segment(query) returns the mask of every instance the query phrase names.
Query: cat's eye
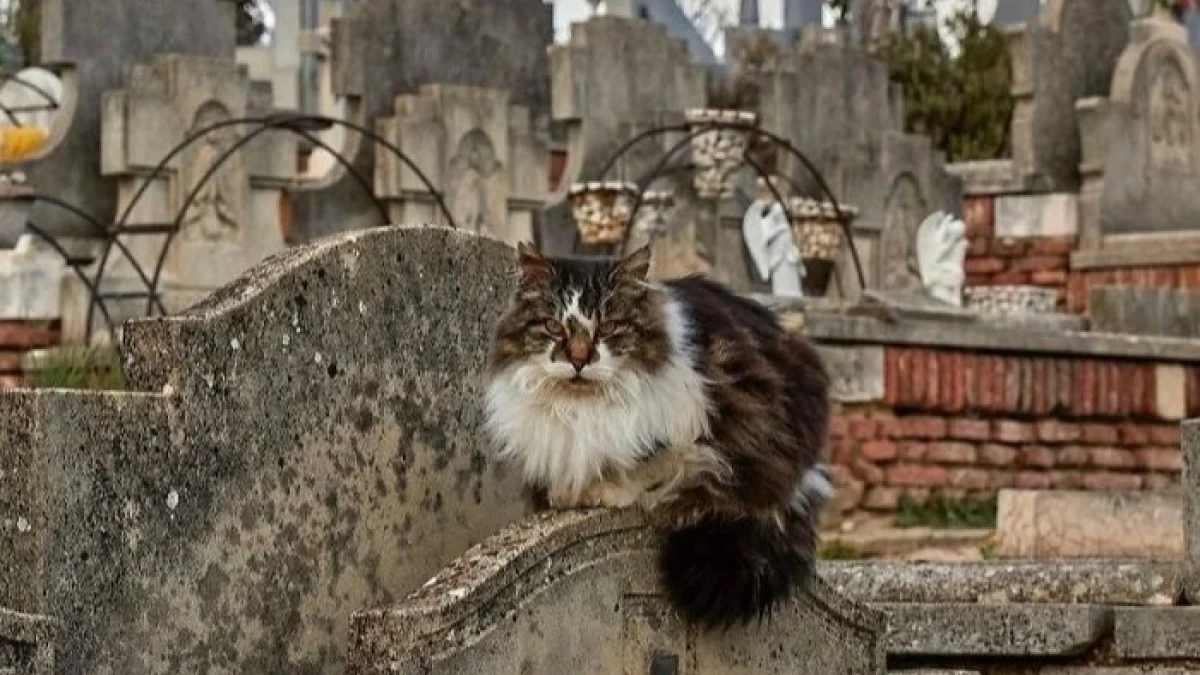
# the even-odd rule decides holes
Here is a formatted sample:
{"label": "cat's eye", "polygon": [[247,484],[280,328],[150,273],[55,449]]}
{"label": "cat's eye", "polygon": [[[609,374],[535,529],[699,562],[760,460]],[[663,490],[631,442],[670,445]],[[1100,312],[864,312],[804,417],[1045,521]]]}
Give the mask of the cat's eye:
{"label": "cat's eye", "polygon": [[553,337],[558,338],[565,337],[566,333],[566,329],[559,321],[552,319],[546,319],[544,326],[546,331]]}
{"label": "cat's eye", "polygon": [[618,323],[613,321],[605,321],[600,323],[596,330],[595,335],[598,338],[604,338],[613,335],[619,328]]}

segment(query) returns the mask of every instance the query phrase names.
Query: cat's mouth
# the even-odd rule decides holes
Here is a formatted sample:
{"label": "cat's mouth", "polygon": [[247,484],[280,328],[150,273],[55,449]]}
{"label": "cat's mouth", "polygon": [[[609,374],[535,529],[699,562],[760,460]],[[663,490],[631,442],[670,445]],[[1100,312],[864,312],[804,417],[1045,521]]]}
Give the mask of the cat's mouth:
{"label": "cat's mouth", "polygon": [[594,395],[600,393],[602,388],[602,384],[596,380],[588,379],[579,374],[572,377],[558,380],[558,387],[563,393],[577,396]]}

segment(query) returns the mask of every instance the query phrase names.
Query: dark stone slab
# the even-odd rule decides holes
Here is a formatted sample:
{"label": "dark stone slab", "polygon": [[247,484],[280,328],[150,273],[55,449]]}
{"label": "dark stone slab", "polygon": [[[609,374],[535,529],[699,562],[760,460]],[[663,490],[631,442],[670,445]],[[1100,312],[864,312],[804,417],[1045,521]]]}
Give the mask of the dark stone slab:
{"label": "dark stone slab", "polygon": [[126,371],[132,387],[145,393],[6,392],[0,400],[0,606],[61,619],[59,673],[110,672],[131,675],[190,672],[342,673],[347,619],[353,610],[401,599],[466,548],[527,512],[517,478],[488,461],[481,425],[479,367],[486,360],[492,325],[511,291],[513,251],[496,241],[441,229],[389,228],[328,239],[275,256],[183,315],[131,323],[126,330]]}
{"label": "dark stone slab", "polygon": [[1112,609],[1103,606],[1049,604],[1023,605],[926,604],[873,605],[889,614],[888,653],[892,655],[964,656],[979,657],[1001,656],[1018,657],[1074,656],[1085,651],[1111,632],[1113,623]]}
{"label": "dark stone slab", "polygon": [[1185,593],[1190,603],[1194,605],[1200,604],[1200,420],[1188,420],[1181,425],[1182,436],[1183,470],[1182,484],[1184,492],[1184,538],[1186,556]]}
{"label": "dark stone slab", "polygon": [[1115,613],[1114,633],[1116,650],[1119,655],[1128,659],[1200,659],[1200,607],[1161,607],[1157,608],[1118,608]]}
{"label": "dark stone slab", "polygon": [[1089,310],[1093,329],[1100,332],[1122,333],[1192,338],[1200,334],[1200,293],[1165,289],[1148,289],[1114,286],[1101,286],[1090,289]]}

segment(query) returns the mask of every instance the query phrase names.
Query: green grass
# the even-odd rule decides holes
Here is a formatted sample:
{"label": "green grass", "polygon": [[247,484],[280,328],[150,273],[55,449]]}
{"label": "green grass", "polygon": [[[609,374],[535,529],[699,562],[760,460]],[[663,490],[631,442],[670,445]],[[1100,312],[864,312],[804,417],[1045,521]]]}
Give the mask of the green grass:
{"label": "green grass", "polygon": [[942,529],[977,529],[994,528],[996,521],[996,502],[992,499],[978,499],[974,498],[954,499],[948,498],[939,493],[934,493],[927,502],[921,503],[906,497],[901,499],[896,519],[896,525],[900,527],[930,527]]}
{"label": "green grass", "polygon": [[822,547],[819,553],[819,558],[823,560],[855,560],[863,557],[859,552],[848,546],[842,543],[834,541],[826,544]]}
{"label": "green grass", "polygon": [[118,391],[125,390],[126,386],[119,350],[112,347],[64,347],[45,352],[36,358],[36,367],[26,373],[26,386],[38,389],[50,388]]}

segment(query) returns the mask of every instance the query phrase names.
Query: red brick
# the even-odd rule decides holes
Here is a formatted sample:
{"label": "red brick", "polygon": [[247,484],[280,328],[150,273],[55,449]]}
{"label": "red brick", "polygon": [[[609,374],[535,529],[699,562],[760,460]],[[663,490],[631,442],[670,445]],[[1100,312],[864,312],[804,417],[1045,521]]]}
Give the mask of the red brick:
{"label": "red brick", "polygon": [[965,397],[962,384],[961,372],[967,356],[960,352],[949,352],[944,355],[940,371],[942,399],[941,405],[943,410],[949,413],[961,413],[965,407]]}
{"label": "red brick", "polygon": [[1000,358],[991,356],[980,356],[977,360],[978,367],[977,374],[977,394],[978,408],[983,411],[994,412],[998,406],[996,402],[997,394],[995,383],[994,364]]}
{"label": "red brick", "polygon": [[1091,490],[1116,491],[1132,491],[1139,490],[1142,485],[1142,476],[1131,474],[1103,472],[1099,473],[1087,473],[1082,476],[1082,486]]}
{"label": "red brick", "polygon": [[875,486],[868,489],[861,503],[863,508],[870,511],[894,511],[897,509],[902,492],[897,488],[891,487]]}
{"label": "red brick", "polygon": [[899,368],[900,354],[899,350],[887,347],[884,351],[885,360],[884,371],[884,404],[894,408],[899,401],[899,389],[902,378]]}
{"label": "red brick", "polygon": [[1045,287],[1059,288],[1064,286],[1067,282],[1067,272],[1064,270],[1036,270],[1030,273],[1030,282],[1035,285]]}
{"label": "red brick", "polygon": [[975,489],[981,489],[998,487],[991,473],[983,469],[969,468],[957,468],[949,471],[948,480],[948,484],[956,488]]}
{"label": "red brick", "polygon": [[1044,420],[1037,423],[1036,430],[1037,439],[1042,443],[1058,444],[1076,442],[1082,438],[1082,431],[1077,425],[1056,420]]}
{"label": "red brick", "polygon": [[992,278],[994,283],[998,285],[1022,285],[1029,284],[1031,280],[1031,273],[1024,271],[1013,271],[1009,270],[995,274]]}
{"label": "red brick", "polygon": [[1129,423],[1121,425],[1118,429],[1118,436],[1120,444],[1127,446],[1143,446],[1150,443],[1150,436],[1149,429],[1145,426]]}
{"label": "red brick", "polygon": [[1073,239],[1069,238],[1055,237],[1044,237],[1029,240],[1031,253],[1037,254],[1065,256],[1073,251],[1075,247],[1075,243]]}
{"label": "red brick", "polygon": [[954,419],[949,422],[947,436],[949,438],[957,440],[980,441],[987,441],[990,437],[990,424],[987,420],[967,419]]}
{"label": "red brick", "polygon": [[964,402],[964,410],[969,411],[977,410],[979,406],[979,357],[973,354],[962,355],[961,369],[958,374]]}
{"label": "red brick", "polygon": [[908,351],[907,359],[908,369],[906,376],[907,386],[902,390],[906,393],[901,403],[911,407],[921,406],[925,396],[925,375],[924,371],[927,351],[916,349]]}
{"label": "red brick", "polygon": [[1092,465],[1105,468],[1132,468],[1137,466],[1137,461],[1133,453],[1127,449],[1112,447],[1097,447],[1090,450],[1090,460]]}
{"label": "red brick", "polygon": [[1108,424],[1090,423],[1081,425],[1083,443],[1101,445],[1111,445],[1117,443],[1119,437],[1116,426]]}
{"label": "red brick", "polygon": [[994,232],[995,201],[993,196],[972,196],[964,199],[963,204],[965,229],[968,237],[990,240]]}
{"label": "red brick", "polygon": [[986,255],[989,247],[989,241],[982,237],[974,237],[968,239],[968,246],[966,255],[970,259],[981,257]]}
{"label": "red brick", "polygon": [[884,472],[880,467],[860,457],[854,459],[850,467],[853,475],[868,485],[877,485],[882,483],[884,479]]}
{"label": "red brick", "polygon": [[1058,453],[1054,449],[1044,446],[1024,446],[1019,449],[1019,463],[1023,466],[1029,467],[1050,468],[1055,465]]}
{"label": "red brick", "polygon": [[1141,448],[1135,451],[1136,462],[1140,467],[1151,470],[1170,472],[1178,472],[1182,470],[1182,454],[1179,449],[1166,447],[1151,447],[1147,448]]}
{"label": "red brick", "polygon": [[1178,487],[1180,483],[1180,479],[1178,475],[1155,474],[1149,474],[1144,476],[1143,481],[1145,490],[1160,491]]}
{"label": "red brick", "polygon": [[1088,360],[1076,361],[1077,374],[1076,379],[1077,383],[1076,388],[1072,393],[1072,410],[1081,417],[1091,417],[1096,411],[1095,403],[1098,381],[1095,362]]}
{"label": "red brick", "polygon": [[1074,363],[1071,359],[1054,359],[1054,395],[1051,412],[1060,411],[1064,413],[1071,411]]}
{"label": "red brick", "polygon": [[978,453],[979,462],[986,465],[999,466],[1010,466],[1016,463],[1018,453],[1016,449],[1012,447],[993,443],[988,443],[980,446]]}
{"label": "red brick", "polygon": [[1127,417],[1142,414],[1141,404],[1145,397],[1145,387],[1144,368],[1138,364],[1122,364],[1122,385],[1120,389],[1122,398],[1121,415]]}
{"label": "red brick", "polygon": [[927,461],[946,464],[975,464],[977,456],[976,448],[973,444],[958,442],[937,442],[929,445],[926,455]]}
{"label": "red brick", "polygon": [[839,416],[834,416],[830,421],[830,425],[829,434],[832,439],[840,439],[848,437],[848,430],[849,424],[846,418]]}
{"label": "red brick", "polygon": [[24,351],[0,351],[0,372],[13,373],[19,373],[22,369],[22,362]]}
{"label": "red brick", "polygon": [[861,456],[869,460],[876,461],[888,461],[896,458],[897,454],[897,446],[894,442],[885,440],[874,440],[862,443],[860,451]]}
{"label": "red brick", "polygon": [[1043,472],[1023,471],[1016,474],[1014,484],[1015,487],[1021,489],[1047,489],[1052,487],[1052,481],[1050,475]]}
{"label": "red brick", "polygon": [[1065,256],[1057,255],[1031,255],[1015,261],[1012,266],[1013,271],[1025,271],[1032,272],[1047,271],[1062,272],[1067,266]]}
{"label": "red brick", "polygon": [[939,390],[939,363],[944,356],[942,352],[926,351],[924,357],[924,372],[918,375],[925,378],[924,396],[922,402],[927,409],[938,410],[941,400],[942,394]]}
{"label": "red brick", "polygon": [[1100,403],[1098,407],[1100,414],[1118,417],[1121,413],[1121,390],[1127,383],[1122,381],[1120,364],[1115,361],[1097,365],[1105,374],[1104,384],[1098,388]]}
{"label": "red brick", "polygon": [[845,465],[850,463],[857,455],[857,447],[853,444],[847,441],[838,440],[831,443],[830,448],[830,459],[833,463]]}
{"label": "red brick", "polygon": [[1057,451],[1056,456],[1056,462],[1058,466],[1073,467],[1083,467],[1088,465],[1090,461],[1090,454],[1088,448],[1080,446],[1067,446]]}
{"label": "red brick", "polygon": [[1052,487],[1056,489],[1077,489],[1083,486],[1082,474],[1075,471],[1051,471],[1046,473],[1049,477]]}
{"label": "red brick", "polygon": [[967,274],[980,274],[993,275],[1002,271],[1007,267],[1004,261],[994,257],[982,257],[965,260],[964,269]]}
{"label": "red brick", "polygon": [[897,443],[898,453],[897,457],[899,460],[916,461],[924,459],[930,444],[922,441],[908,441]]}
{"label": "red brick", "polygon": [[993,423],[992,436],[997,441],[1016,444],[1033,442],[1036,438],[1035,428],[1033,424],[1009,420],[998,420]]}
{"label": "red brick", "polygon": [[1028,254],[1029,245],[1025,241],[1008,238],[1003,239],[993,239],[990,251],[994,256],[1002,258],[1021,258]]}
{"label": "red brick", "polygon": [[947,424],[944,418],[931,416],[910,416],[898,418],[888,423],[888,436],[892,438],[909,439],[940,439],[945,437],[947,432]]}
{"label": "red brick", "polygon": [[1083,313],[1086,309],[1086,286],[1082,274],[1073,273],[1068,275],[1067,284],[1067,308],[1070,313]]}
{"label": "red brick", "polygon": [[18,388],[23,386],[23,379],[21,375],[13,374],[0,374],[0,390]]}
{"label": "red brick", "polygon": [[52,322],[36,321],[18,321],[0,320],[0,348],[20,350],[54,346],[60,342],[61,332]]}
{"label": "red brick", "polygon": [[853,417],[848,420],[848,428],[846,433],[850,439],[861,441],[873,440],[877,438],[879,434],[879,424],[877,420],[865,417]]}
{"label": "red brick", "polygon": [[1162,445],[1178,447],[1180,443],[1180,430],[1178,426],[1174,425],[1156,425],[1148,428],[1151,443],[1158,445]]}
{"label": "red brick", "polygon": [[928,465],[902,464],[890,467],[886,470],[887,482],[890,485],[904,487],[939,487],[947,485],[948,471],[944,467]]}
{"label": "red brick", "polygon": [[1035,415],[1046,415],[1050,410],[1048,385],[1049,363],[1047,359],[1039,358],[1033,360],[1032,385],[1032,410]]}

